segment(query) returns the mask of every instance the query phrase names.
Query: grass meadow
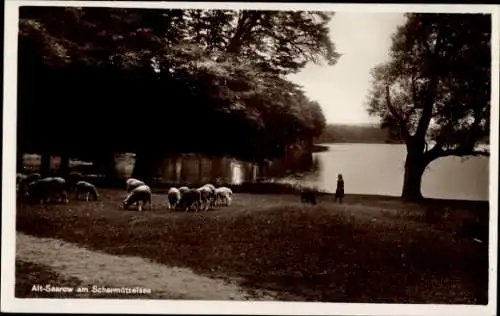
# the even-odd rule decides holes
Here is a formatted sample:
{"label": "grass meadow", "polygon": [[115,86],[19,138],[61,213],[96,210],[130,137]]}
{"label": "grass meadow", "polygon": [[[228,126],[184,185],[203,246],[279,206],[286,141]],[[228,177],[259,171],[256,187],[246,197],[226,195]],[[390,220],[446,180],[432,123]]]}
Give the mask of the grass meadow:
{"label": "grass meadow", "polygon": [[[162,189],[153,195],[153,209],[141,212],[119,209],[126,192],[122,189],[100,189],[100,201],[88,202],[71,200],[68,205],[50,205],[45,208],[35,205],[18,204],[16,225],[18,231],[35,236],[56,238],[91,249],[111,254],[140,256],[165,265],[187,267],[202,275],[235,280],[245,288],[271,290],[280,293],[280,300],[373,303],[432,303],[487,304],[488,284],[488,243],[477,243],[462,233],[464,225],[476,217],[487,218],[489,203],[448,201],[419,204],[404,204],[398,198],[347,195],[343,204],[334,203],[332,195],[320,195],[318,205],[301,204],[298,194],[275,194],[235,193],[232,205],[204,212],[173,212],[166,209],[167,198]],[[34,279],[60,279],[57,273],[29,263],[17,261],[16,270],[16,294],[24,298]],[[76,282],[61,278],[60,282]]]}

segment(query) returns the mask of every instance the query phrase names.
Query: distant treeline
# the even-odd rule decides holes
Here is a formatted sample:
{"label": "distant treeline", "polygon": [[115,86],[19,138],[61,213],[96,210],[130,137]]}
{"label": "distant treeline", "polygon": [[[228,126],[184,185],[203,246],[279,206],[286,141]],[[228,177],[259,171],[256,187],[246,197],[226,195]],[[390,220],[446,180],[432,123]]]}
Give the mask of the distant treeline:
{"label": "distant treeline", "polygon": [[[315,139],[315,143],[386,143],[399,144],[404,142],[397,136],[390,134],[388,129],[383,129],[376,125],[359,125],[337,124],[328,124],[321,135]],[[480,141],[481,144],[489,144],[489,135]],[[320,150],[318,147],[316,150]]]}
{"label": "distant treeline", "polygon": [[375,125],[355,125],[333,124],[328,124],[322,134],[316,139],[316,143],[402,143],[401,139],[391,137],[387,129],[383,129]]}

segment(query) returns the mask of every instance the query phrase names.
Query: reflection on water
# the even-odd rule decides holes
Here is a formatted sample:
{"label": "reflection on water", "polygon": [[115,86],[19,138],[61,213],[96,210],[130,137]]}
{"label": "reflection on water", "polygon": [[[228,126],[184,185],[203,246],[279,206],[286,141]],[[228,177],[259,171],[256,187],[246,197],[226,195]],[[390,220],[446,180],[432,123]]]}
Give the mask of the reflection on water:
{"label": "reflection on water", "polygon": [[[40,172],[42,160],[42,156],[38,154],[34,153],[26,153],[22,155],[22,162],[23,164],[22,169],[22,173],[28,174],[35,172]],[[61,156],[51,156],[50,159],[49,166],[50,170],[55,171],[59,169],[61,165]],[[80,166],[85,166],[92,165],[92,163],[83,161],[76,159],[69,159],[69,168],[76,168]]]}
{"label": "reflection on water", "polygon": [[114,154],[115,167],[117,175],[119,178],[126,179],[130,178],[132,176],[135,163],[135,156],[137,156],[133,153],[122,153],[118,154]]}
{"label": "reflection on water", "polygon": [[258,165],[254,163],[246,162],[226,157],[209,158],[198,155],[185,155],[176,157],[165,157],[158,171],[159,176],[164,182],[185,183],[194,183],[239,184],[246,182],[256,182],[267,178],[272,174],[280,174],[276,171],[283,166],[274,162],[262,165]]}
{"label": "reflection on water", "polygon": [[[232,176],[231,178],[231,182],[234,184],[241,184],[243,181],[244,174],[242,170],[242,165],[237,161],[232,161],[231,164],[230,168]],[[250,179],[254,181],[256,180],[254,179]]]}

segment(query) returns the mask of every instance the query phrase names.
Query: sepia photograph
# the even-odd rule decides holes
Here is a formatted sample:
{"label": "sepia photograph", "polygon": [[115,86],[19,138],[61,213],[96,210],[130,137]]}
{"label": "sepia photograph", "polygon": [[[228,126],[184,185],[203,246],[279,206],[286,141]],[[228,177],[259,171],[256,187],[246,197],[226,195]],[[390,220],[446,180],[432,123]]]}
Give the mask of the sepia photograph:
{"label": "sepia photograph", "polygon": [[2,311],[189,313],[395,315],[430,313],[434,315],[492,315],[496,314],[498,169],[499,7],[483,5],[348,5],[324,4],[55,1],[7,1],[6,7],[2,213]]}

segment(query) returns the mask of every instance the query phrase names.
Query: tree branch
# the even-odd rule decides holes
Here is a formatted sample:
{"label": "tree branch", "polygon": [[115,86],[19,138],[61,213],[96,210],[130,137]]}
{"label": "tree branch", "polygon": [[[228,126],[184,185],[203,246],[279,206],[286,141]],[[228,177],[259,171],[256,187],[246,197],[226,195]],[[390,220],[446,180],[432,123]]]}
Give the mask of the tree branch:
{"label": "tree branch", "polygon": [[226,52],[236,54],[238,54],[240,51],[245,39],[249,36],[249,34],[256,23],[257,17],[255,12],[248,11],[244,11],[240,13],[237,24],[236,29],[234,34],[230,40],[228,46],[227,44]]}
{"label": "tree branch", "polygon": [[390,112],[396,120],[402,136],[406,143],[410,142],[411,136],[406,125],[406,120],[404,119],[393,105],[391,101],[389,85],[387,85],[386,88],[386,100],[387,106]]}
{"label": "tree branch", "polygon": [[451,149],[445,150],[440,152],[439,157],[454,156],[485,156],[489,157],[490,156],[490,152],[486,150],[474,150],[470,151],[468,150],[464,150],[460,148],[456,148],[458,149]]}
{"label": "tree branch", "polygon": [[468,147],[460,147],[453,149],[448,149],[444,150],[436,145],[432,149],[425,154],[425,157],[429,162],[439,158],[451,156],[456,156],[460,157],[469,156],[484,156],[489,157],[491,153],[487,150],[475,150]]}
{"label": "tree branch", "polygon": [[436,58],[438,54],[438,50],[441,46],[442,37],[440,32],[437,35],[435,49],[432,53],[426,39],[424,40],[425,46],[427,51],[429,68],[428,73],[429,78],[430,76],[430,81],[426,90],[426,94],[425,101],[423,105],[423,109],[422,116],[417,127],[415,134],[415,139],[425,141],[425,136],[427,131],[429,127],[433,112],[433,107],[435,99],[435,94],[437,89],[438,81],[438,74],[435,73],[435,68]]}
{"label": "tree branch", "polygon": [[413,76],[411,76],[411,80],[412,96],[413,101],[415,109],[416,108],[418,108],[417,92],[416,90],[415,77]]}

